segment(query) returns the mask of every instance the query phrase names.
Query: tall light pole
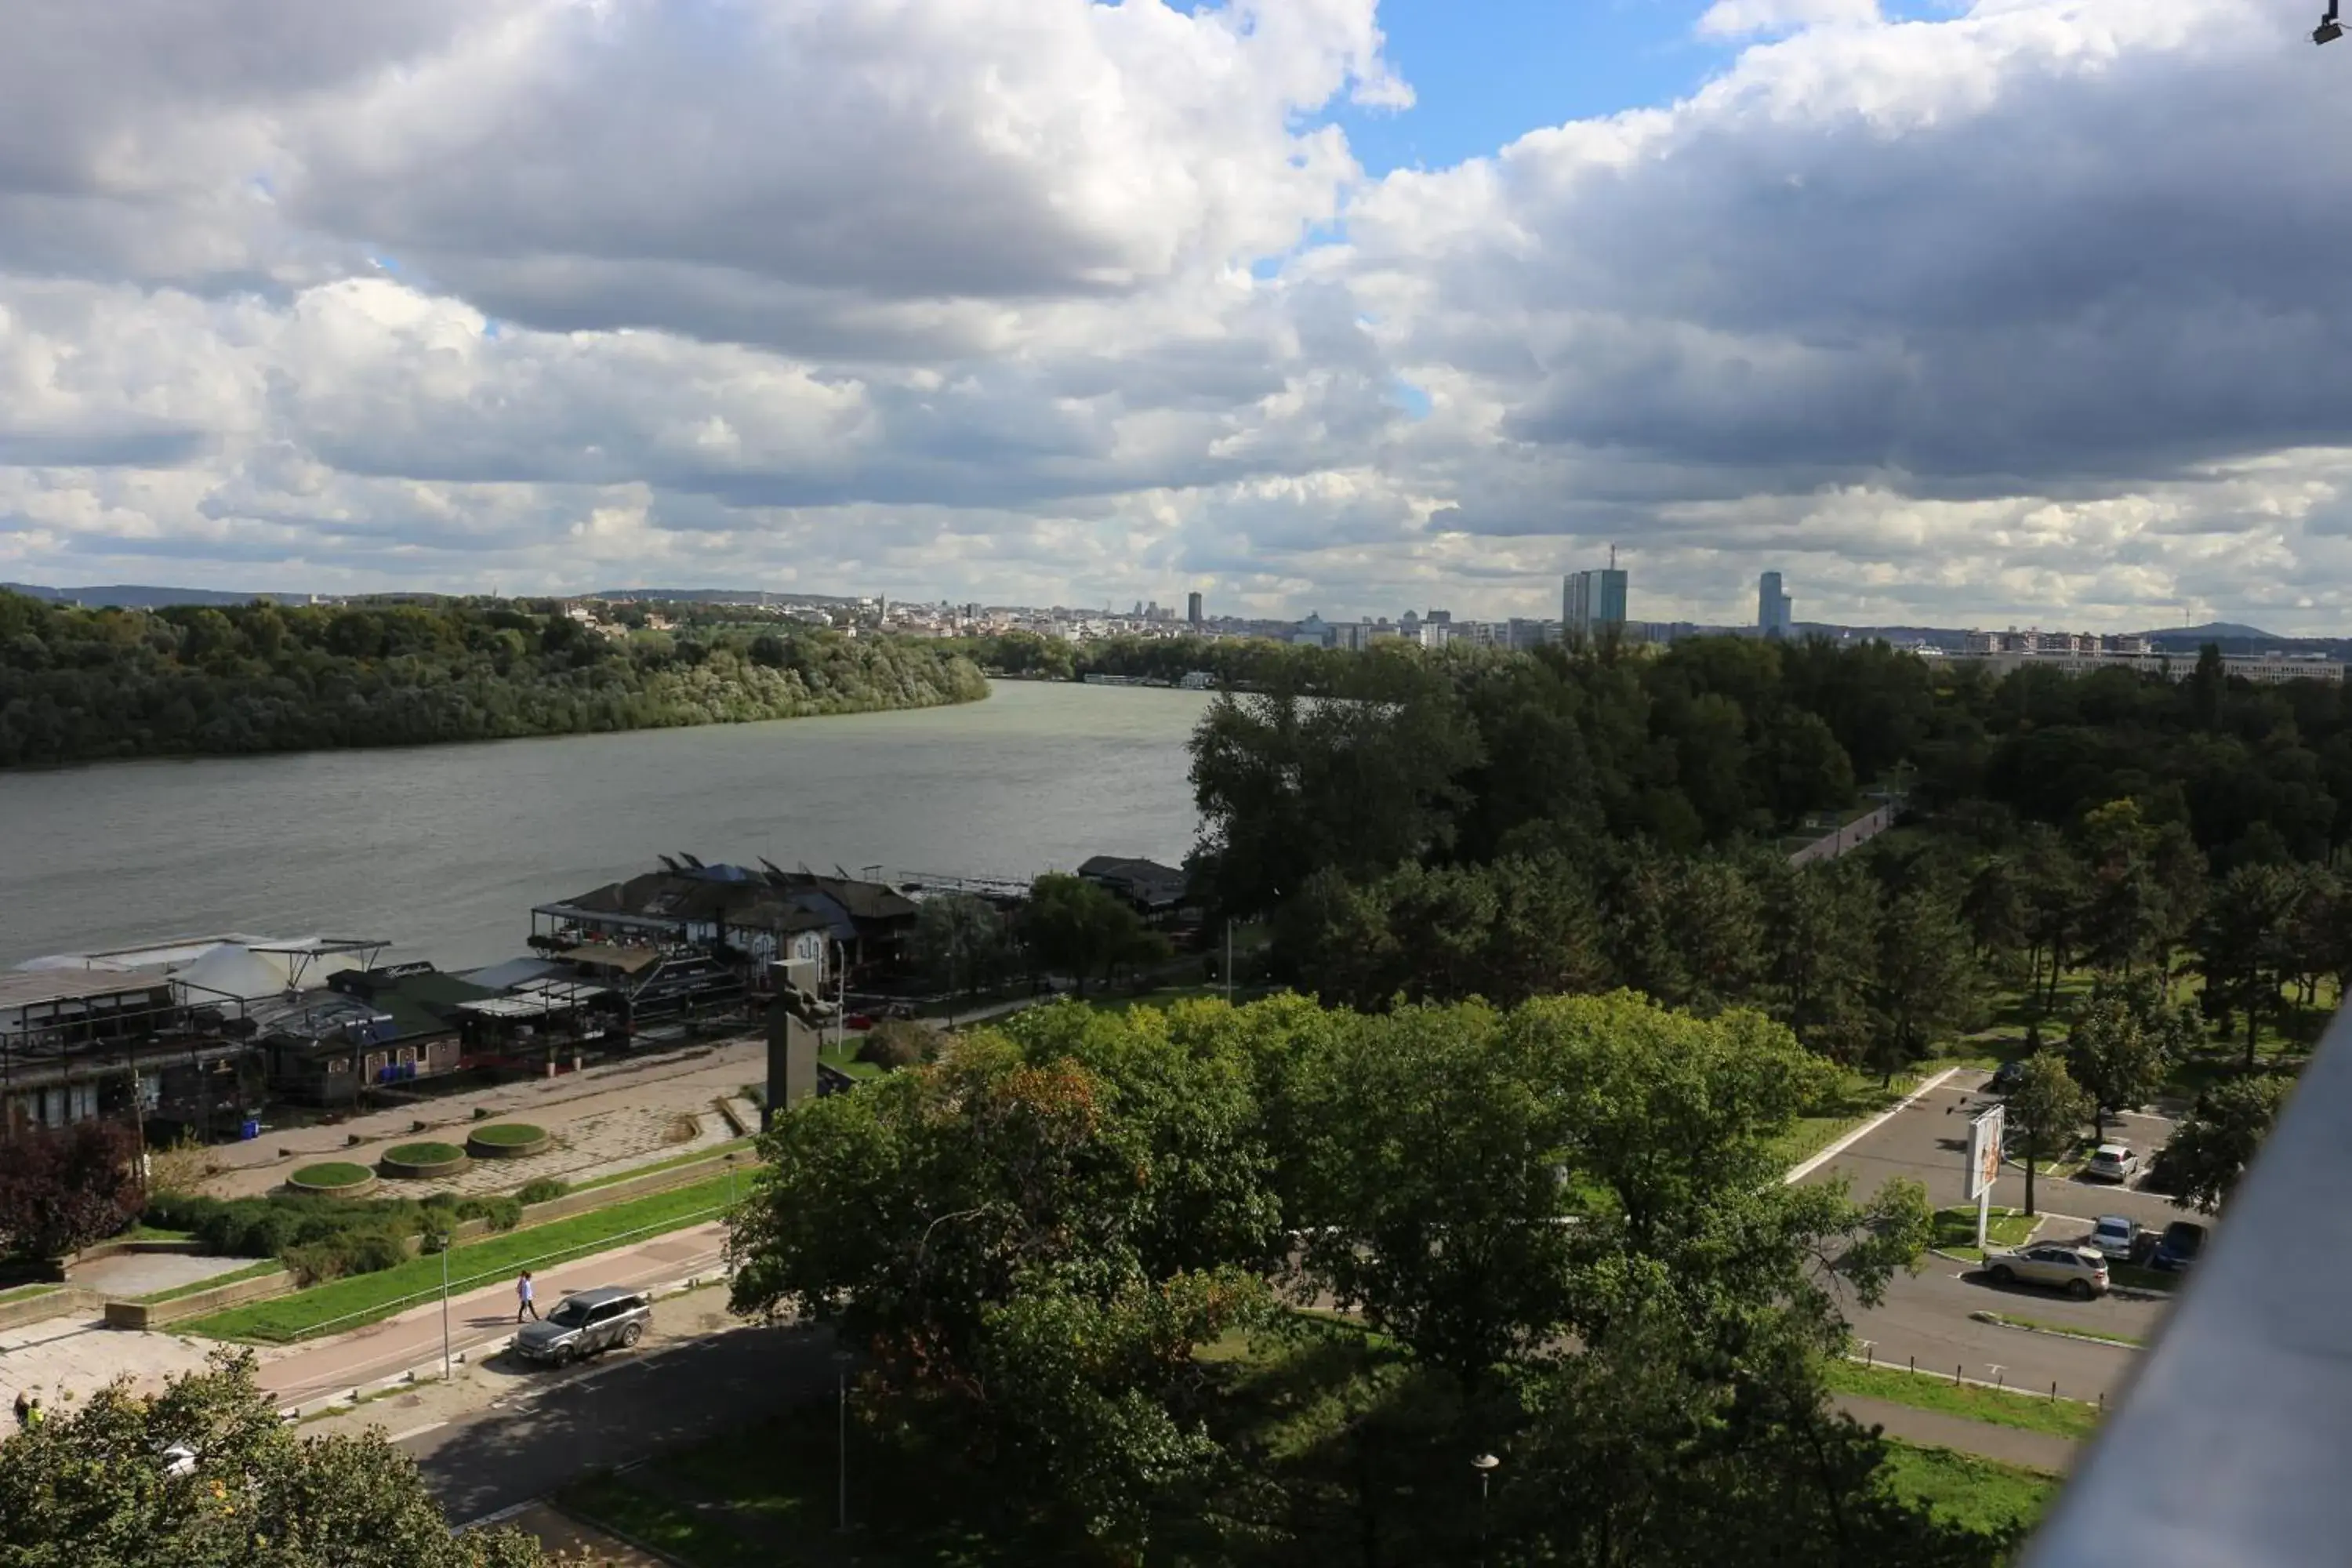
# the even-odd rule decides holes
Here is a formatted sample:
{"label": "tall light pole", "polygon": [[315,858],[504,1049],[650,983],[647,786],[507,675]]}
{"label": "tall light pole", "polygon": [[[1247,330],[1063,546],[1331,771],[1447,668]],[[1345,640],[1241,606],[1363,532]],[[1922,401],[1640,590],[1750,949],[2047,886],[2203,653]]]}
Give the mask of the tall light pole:
{"label": "tall light pole", "polygon": [[453,1374],[449,1303],[450,1282],[449,1276],[449,1255],[452,1235],[445,1229],[438,1235],[442,1278],[441,1312],[444,1343],[444,1382],[451,1381]]}
{"label": "tall light pole", "polygon": [[1501,1462],[1497,1457],[1490,1453],[1481,1453],[1471,1459],[1470,1463],[1479,1480],[1479,1561],[1483,1568],[1486,1561],[1488,1524],[1488,1500],[1492,1474],[1498,1468]]}
{"label": "tall light pole", "polygon": [[1234,962],[1233,946],[1233,919],[1229,916],[1225,923],[1224,984],[1225,998],[1230,1007],[1234,995],[1233,965]]}

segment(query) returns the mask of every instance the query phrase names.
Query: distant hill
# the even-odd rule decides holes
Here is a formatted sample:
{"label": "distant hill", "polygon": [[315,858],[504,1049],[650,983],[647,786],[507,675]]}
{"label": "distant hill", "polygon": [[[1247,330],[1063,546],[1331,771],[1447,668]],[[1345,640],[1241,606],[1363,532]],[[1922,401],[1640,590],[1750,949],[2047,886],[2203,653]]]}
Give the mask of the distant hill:
{"label": "distant hill", "polygon": [[595,590],[590,596],[602,600],[662,601],[679,603],[754,604],[767,605],[845,605],[857,603],[855,596],[805,593],[781,593],[742,588],[669,588],[629,587]]}
{"label": "distant hill", "polygon": [[2140,634],[2157,641],[2168,642],[2195,642],[2243,640],[2278,643],[2305,640],[2333,640],[2288,637],[2240,623],[2212,622],[2192,626],[2152,630]]}
{"label": "distant hill", "polygon": [[261,598],[302,599],[308,595],[223,591],[180,587],[119,584],[58,587],[0,582],[0,589],[54,603],[77,604],[90,607],[152,608],[173,605],[245,605]]}

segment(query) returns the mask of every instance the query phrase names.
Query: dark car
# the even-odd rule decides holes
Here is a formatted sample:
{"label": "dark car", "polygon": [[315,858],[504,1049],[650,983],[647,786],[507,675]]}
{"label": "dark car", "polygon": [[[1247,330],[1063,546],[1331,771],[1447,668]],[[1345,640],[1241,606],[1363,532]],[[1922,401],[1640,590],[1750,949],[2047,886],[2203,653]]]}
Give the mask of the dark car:
{"label": "dark car", "polygon": [[2186,1272],[2198,1256],[2207,1237],[2206,1226],[2187,1221],[2177,1221],[2166,1226],[2151,1260],[2154,1268],[2170,1272]]}
{"label": "dark car", "polygon": [[2004,1097],[2015,1089],[2025,1068],[2022,1058],[2003,1061],[1996,1069],[1986,1087],[1986,1092]]}
{"label": "dark car", "polygon": [[617,1288],[600,1288],[569,1295],[542,1321],[524,1326],[514,1337],[512,1350],[522,1358],[560,1367],[615,1347],[631,1348],[640,1341],[650,1318],[650,1299],[641,1290]]}

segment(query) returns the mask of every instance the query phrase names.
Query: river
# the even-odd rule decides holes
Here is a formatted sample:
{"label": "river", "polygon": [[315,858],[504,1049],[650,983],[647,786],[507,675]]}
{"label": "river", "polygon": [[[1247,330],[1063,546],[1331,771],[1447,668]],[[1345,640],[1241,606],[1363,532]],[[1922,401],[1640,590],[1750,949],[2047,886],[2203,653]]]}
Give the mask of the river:
{"label": "river", "polygon": [[1184,743],[1210,698],[1179,690],[999,681],[985,702],[913,711],[414,748],[127,763],[0,773],[0,968],[32,956],[214,931],[370,936],[450,969],[496,961],[524,951],[531,906],[657,868],[656,853],[688,851],[706,860],[930,874],[1026,878],[1106,852],[1179,861],[1197,830]]}

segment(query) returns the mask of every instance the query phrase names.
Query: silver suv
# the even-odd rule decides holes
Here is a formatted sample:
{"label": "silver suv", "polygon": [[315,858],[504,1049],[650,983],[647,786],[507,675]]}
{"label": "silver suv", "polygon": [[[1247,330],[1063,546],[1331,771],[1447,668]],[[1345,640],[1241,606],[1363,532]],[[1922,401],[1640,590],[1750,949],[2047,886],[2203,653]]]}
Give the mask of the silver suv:
{"label": "silver suv", "polygon": [[642,1290],[601,1287],[568,1296],[544,1320],[524,1327],[515,1334],[512,1350],[524,1359],[562,1366],[610,1349],[633,1347],[641,1340],[650,1318],[650,1300]]}

